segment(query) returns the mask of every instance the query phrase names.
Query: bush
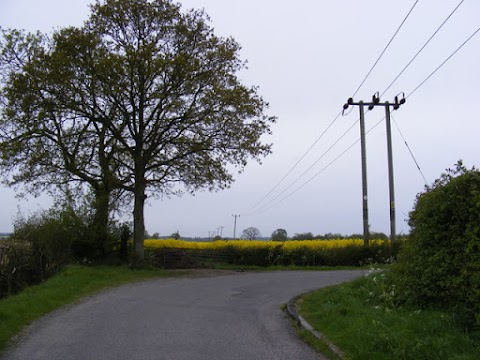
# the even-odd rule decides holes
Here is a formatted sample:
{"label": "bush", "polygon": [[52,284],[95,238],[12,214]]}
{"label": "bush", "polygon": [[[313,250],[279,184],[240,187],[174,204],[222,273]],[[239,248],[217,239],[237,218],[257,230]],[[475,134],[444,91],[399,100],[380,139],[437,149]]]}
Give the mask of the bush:
{"label": "bush", "polygon": [[72,244],[77,236],[82,233],[80,224],[72,220],[71,215],[66,212],[55,212],[51,210],[47,212],[41,212],[34,215],[27,219],[20,218],[15,222],[13,238],[18,242],[28,243],[31,250],[30,261],[30,269],[32,273],[30,283],[37,283],[46,279],[52,275],[70,261]]}
{"label": "bush", "polygon": [[477,169],[467,170],[460,161],[453,170],[449,170],[417,197],[414,210],[410,213],[409,224],[412,228],[409,240],[405,244],[395,268],[395,273],[405,300],[410,301],[425,307],[432,305],[453,310],[467,327],[480,326],[480,173]]}
{"label": "bush", "polygon": [[15,293],[29,285],[31,276],[31,269],[30,265],[31,253],[31,248],[28,243],[9,240],[3,240],[0,246],[0,299]]}

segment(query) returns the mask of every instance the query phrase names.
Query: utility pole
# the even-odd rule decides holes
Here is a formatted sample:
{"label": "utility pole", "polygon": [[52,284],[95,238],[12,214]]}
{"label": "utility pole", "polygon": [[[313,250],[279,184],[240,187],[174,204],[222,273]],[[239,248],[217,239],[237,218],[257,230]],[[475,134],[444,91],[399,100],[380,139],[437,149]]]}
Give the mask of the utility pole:
{"label": "utility pole", "polygon": [[355,105],[359,106],[360,112],[360,126],[361,148],[362,174],[362,193],[363,215],[363,231],[364,245],[368,247],[369,239],[368,208],[368,197],[367,176],[366,153],[365,119],[364,113],[364,109],[365,103],[362,101],[355,103],[352,98],[349,98],[347,103],[343,106],[345,111],[350,105]]}
{"label": "utility pole", "polygon": [[396,220],[395,207],[394,184],[393,161],[393,155],[391,133],[391,124],[390,107],[391,105],[395,111],[402,105],[406,102],[403,92],[400,101],[397,95],[394,99],[394,103],[389,103],[388,101],[384,103],[379,103],[379,99],[377,96],[378,102],[375,106],[385,106],[386,116],[386,127],[387,141],[388,163],[389,178],[390,210],[390,237],[391,241],[395,241],[396,233]]}
{"label": "utility pole", "polygon": [[219,229],[219,235],[221,239],[223,231],[224,226],[220,226]]}
{"label": "utility pole", "polygon": [[344,111],[351,105],[358,105],[360,108],[360,122],[361,134],[362,156],[362,176],[363,198],[363,211],[364,233],[364,241],[365,245],[368,245],[369,230],[368,229],[368,214],[367,191],[366,164],[365,146],[364,109],[364,105],[368,105],[370,111],[376,106],[384,106],[386,113],[385,117],[386,121],[387,147],[389,182],[389,199],[390,221],[390,237],[391,241],[395,241],[396,231],[396,221],[395,206],[394,185],[393,162],[393,153],[391,135],[391,124],[390,107],[392,106],[395,111],[406,102],[404,94],[400,100],[397,95],[392,103],[387,102],[383,103],[380,103],[378,92],[372,96],[372,103],[365,103],[361,101],[354,103],[353,99],[349,98],[347,102],[344,106]]}
{"label": "utility pole", "polygon": [[234,218],[234,227],[233,238],[235,241],[236,237],[236,231],[237,217],[240,217],[240,215],[236,214],[232,214],[232,215]]}

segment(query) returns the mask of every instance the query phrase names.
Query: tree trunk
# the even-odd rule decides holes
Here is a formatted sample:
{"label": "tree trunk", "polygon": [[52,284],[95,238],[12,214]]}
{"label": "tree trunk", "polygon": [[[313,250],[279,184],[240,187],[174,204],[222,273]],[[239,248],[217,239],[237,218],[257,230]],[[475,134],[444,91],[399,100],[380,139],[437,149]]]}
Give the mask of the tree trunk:
{"label": "tree trunk", "polygon": [[101,186],[95,190],[95,198],[94,202],[95,212],[93,222],[93,239],[95,243],[95,247],[99,250],[102,255],[105,255],[106,251],[106,247],[108,236],[108,226],[110,210],[110,193],[102,186]]}
{"label": "tree trunk", "polygon": [[143,177],[136,179],[134,195],[134,208],[133,212],[134,226],[134,242],[135,254],[136,260],[141,263],[144,259],[144,238],[145,234],[144,213],[144,206],[146,197],[145,193],[146,186]]}

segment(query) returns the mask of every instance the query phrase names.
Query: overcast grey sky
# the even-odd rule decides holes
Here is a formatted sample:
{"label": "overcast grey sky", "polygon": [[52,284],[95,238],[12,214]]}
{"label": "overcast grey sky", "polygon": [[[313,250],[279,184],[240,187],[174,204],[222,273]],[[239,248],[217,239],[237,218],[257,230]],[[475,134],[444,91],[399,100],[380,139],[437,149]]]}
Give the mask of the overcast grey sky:
{"label": "overcast grey sky", "polygon": [[[246,84],[259,86],[259,92],[270,104],[269,114],[278,116],[272,135],[265,140],[273,143],[273,153],[260,164],[250,163],[229,190],[216,193],[201,192],[194,196],[150,201],[146,209],[146,226],[148,231],[168,235],[178,230],[182,236],[205,236],[223,226],[223,236],[233,236],[233,214],[241,214],[237,224],[237,232],[254,225],[267,237],[277,228],[285,228],[290,236],[300,232],[324,233],[335,232],[346,234],[362,232],[362,204],[360,147],[358,143],[302,188],[283,201],[277,202],[318,173],[360,138],[358,123],[326,155],[322,156],[358,118],[358,108],[338,119],[303,160],[268,198],[264,198],[319,137],[341,110],[344,103],[355,91],[415,1],[381,0],[292,1],[256,0],[229,1],[223,0],[180,0],[184,8],[205,8],[217,35],[234,37],[242,46],[242,56],[250,65],[240,75]],[[478,113],[480,73],[480,34],[477,34],[427,82],[417,90],[393,116],[429,183],[461,158],[468,167],[480,165],[479,151],[480,121]],[[420,0],[405,24],[354,99],[368,101],[376,91],[382,93],[461,0]],[[380,100],[391,101],[400,91],[408,95],[480,26],[480,1],[465,0],[431,42]],[[69,25],[81,25],[89,13],[89,0],[0,0],[0,26],[46,32]],[[384,120],[366,136],[371,230],[389,233],[389,210],[385,125]],[[393,126],[393,148],[398,232],[408,232],[407,217],[413,206],[416,194],[423,190],[425,183],[397,129]],[[14,190],[0,186],[0,231],[12,231],[12,220],[19,209],[25,214],[40,207],[48,208],[51,202],[47,197],[17,200]],[[251,208],[264,199],[255,209],[260,209],[321,158],[299,181],[261,211],[252,213]],[[384,117],[383,107],[366,114],[366,125],[368,130]]]}

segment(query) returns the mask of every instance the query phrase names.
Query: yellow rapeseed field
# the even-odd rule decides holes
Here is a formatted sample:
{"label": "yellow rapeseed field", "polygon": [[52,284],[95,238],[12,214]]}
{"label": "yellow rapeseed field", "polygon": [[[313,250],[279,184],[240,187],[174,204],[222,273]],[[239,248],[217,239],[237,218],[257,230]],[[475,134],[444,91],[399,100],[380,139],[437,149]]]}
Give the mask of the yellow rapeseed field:
{"label": "yellow rapeseed field", "polygon": [[[171,239],[149,239],[144,242],[145,249],[176,248],[198,250],[216,250],[223,249],[227,247],[233,247],[237,249],[245,249],[276,248],[280,247],[288,251],[292,251],[305,248],[314,250],[321,249],[343,248],[349,246],[363,246],[364,242],[362,239],[347,239],[325,240],[310,240],[288,241],[283,242],[275,241],[241,240],[223,240],[208,242],[195,242]],[[370,240],[370,245],[381,245],[386,243],[386,240]]]}

